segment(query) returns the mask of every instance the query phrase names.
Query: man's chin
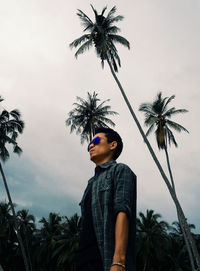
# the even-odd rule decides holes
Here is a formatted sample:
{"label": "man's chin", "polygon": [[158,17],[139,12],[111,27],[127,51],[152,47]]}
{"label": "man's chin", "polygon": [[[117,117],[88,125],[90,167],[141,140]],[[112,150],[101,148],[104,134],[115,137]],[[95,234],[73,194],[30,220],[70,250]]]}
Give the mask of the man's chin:
{"label": "man's chin", "polygon": [[95,162],[96,158],[95,160],[96,156],[93,154],[90,155],[90,160],[94,162]]}
{"label": "man's chin", "polygon": [[90,160],[93,161],[95,160],[95,157],[94,156],[90,156]]}

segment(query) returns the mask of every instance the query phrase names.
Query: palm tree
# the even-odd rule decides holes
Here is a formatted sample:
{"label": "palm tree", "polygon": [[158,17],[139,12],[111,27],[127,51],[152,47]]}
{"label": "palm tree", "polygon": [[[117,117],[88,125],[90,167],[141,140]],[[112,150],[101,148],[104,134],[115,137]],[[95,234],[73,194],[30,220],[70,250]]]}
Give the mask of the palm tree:
{"label": "palm tree", "polygon": [[3,270],[8,270],[13,259],[13,255],[16,247],[15,247],[14,243],[16,242],[16,236],[13,229],[13,218],[12,218],[10,205],[6,202],[0,202],[0,254],[1,264],[3,268]]}
{"label": "palm tree", "polygon": [[64,270],[74,271],[75,269],[74,262],[75,264],[75,254],[78,248],[78,244],[80,229],[80,217],[76,214],[74,214],[71,218],[65,217],[66,221],[61,225],[63,229],[60,236],[58,236],[58,240],[56,246],[56,248],[53,254],[53,257],[57,257],[58,259],[58,267],[63,265]]}
{"label": "palm tree", "polygon": [[81,97],[77,97],[77,101],[81,102],[79,103],[74,103],[75,108],[71,111],[68,113],[69,117],[66,121],[66,125],[71,127],[71,131],[72,133],[75,129],[79,135],[80,133],[81,135],[81,143],[85,142],[84,141],[84,140],[91,141],[94,134],[94,132],[95,128],[99,126],[104,127],[108,127],[107,123],[113,126],[115,125],[113,121],[106,117],[109,115],[114,115],[118,114],[117,112],[113,111],[110,110],[111,107],[107,105],[103,105],[111,100],[108,99],[104,101],[99,104],[98,103],[101,99],[97,98],[98,94],[94,92],[91,95],[88,91],[87,95],[88,94],[87,100],[82,99]]}
{"label": "palm tree", "polygon": [[[171,224],[174,225],[170,227],[170,234],[173,235],[177,236],[178,237],[182,237],[183,233],[180,223],[177,221],[175,221]],[[188,225],[191,230],[194,229],[195,229],[195,225],[193,224],[188,224]]]}
{"label": "palm tree", "polygon": [[[162,255],[164,244],[166,243],[167,235],[168,223],[164,221],[159,221],[157,220],[161,218],[161,215],[156,213],[155,214],[153,210],[147,210],[146,212],[146,216],[141,212],[139,212],[139,218],[137,218],[137,240],[138,238],[137,246],[137,250],[138,264],[143,265],[142,268],[143,271],[148,270],[155,270],[154,263],[159,261],[159,260],[164,255]],[[157,267],[157,263],[156,264]]]}
{"label": "palm tree", "polygon": [[[173,271],[180,270],[187,271],[191,270],[190,268],[190,264],[184,239],[182,228],[179,222],[176,221],[171,224],[173,225],[169,227],[168,242],[165,253],[166,257],[164,258],[163,265],[163,271]],[[188,225],[190,229],[194,229],[196,225],[192,224],[188,224]]]}
{"label": "palm tree", "polygon": [[[178,123],[171,120],[172,117],[178,114],[189,112],[185,109],[177,109],[174,107],[168,108],[169,103],[175,98],[175,94],[170,97],[162,97],[162,93],[160,91],[153,102],[154,103],[144,103],[140,105],[139,110],[145,113],[145,120],[144,122],[147,127],[149,127],[146,133],[146,137],[155,130],[156,139],[158,148],[165,151],[166,159],[169,173],[172,187],[176,194],[174,180],[169,159],[168,149],[168,145],[174,144],[176,148],[178,145],[173,134],[172,129],[178,132],[184,131],[189,133],[188,130]],[[178,212],[178,217],[180,222],[187,247],[192,267],[194,270],[194,263],[191,250],[187,238],[187,233],[182,225],[180,216]]]}
{"label": "palm tree", "polygon": [[57,270],[57,263],[55,259],[53,259],[53,253],[55,249],[57,242],[57,237],[60,236],[62,229],[61,223],[61,219],[62,219],[60,215],[56,213],[50,213],[48,219],[43,218],[38,222],[42,223],[42,227],[40,230],[39,238],[40,240],[40,245],[36,253],[38,255],[34,256],[36,257],[40,267],[43,269],[41,270],[47,270],[52,271]]}
{"label": "palm tree", "polygon": [[110,68],[112,74],[120,90],[123,97],[134,120],[148,148],[153,159],[156,164],[174,202],[181,221],[181,224],[184,225],[186,231],[187,231],[198,268],[200,269],[200,258],[198,252],[194,243],[188,227],[186,221],[184,213],[174,190],[162,167],[143,130],[137,118],[135,113],[132,108],[130,103],[120,82],[115,73],[118,71],[117,64],[120,66],[121,65],[120,60],[115,44],[119,43],[123,45],[128,48],[130,48],[130,44],[126,39],[116,34],[121,30],[117,26],[113,25],[116,22],[123,20],[123,16],[117,15],[119,16],[114,17],[114,13],[116,12],[116,7],[113,7],[108,13],[106,17],[104,15],[106,7],[102,10],[101,14],[98,14],[96,10],[92,7],[93,11],[95,15],[95,22],[92,21],[83,11],[79,10],[77,14],[79,17],[84,27],[84,32],[88,30],[88,33],[73,41],[70,45],[71,48],[75,47],[75,48],[79,47],[75,54],[76,58],[94,45],[98,57],[100,57],[103,64],[105,59],[106,60]]}
{"label": "palm tree", "polygon": [[168,168],[173,189],[175,190],[175,186],[169,159],[168,148],[171,144],[171,143],[178,147],[178,145],[176,141],[173,133],[171,129],[173,129],[178,132],[184,131],[189,133],[188,130],[179,124],[170,119],[177,114],[189,112],[185,109],[174,109],[176,107],[168,108],[169,103],[175,98],[175,95],[168,97],[163,98],[161,92],[159,92],[155,100],[151,103],[144,103],[140,105],[139,110],[145,113],[145,125],[149,127],[148,132],[147,130],[146,137],[155,129],[156,140],[159,149],[163,149],[165,151],[167,163]]}
{"label": "palm tree", "polygon": [[33,215],[29,214],[29,211],[24,209],[21,210],[17,212],[18,224],[19,224],[18,228],[25,243],[25,247],[28,258],[30,269],[31,271],[32,269],[32,262],[31,258],[30,247],[32,240],[32,236],[36,228],[35,222],[35,218]]}
{"label": "palm tree", "polygon": [[170,235],[169,237],[168,235],[168,240],[167,244],[165,248],[165,257],[163,257],[162,266],[162,271],[178,271],[176,270],[183,271],[187,271],[191,270],[189,260],[187,256],[187,251],[185,248],[184,242],[175,237]]}
{"label": "palm tree", "polygon": [[87,31],[90,33],[84,35],[77,39],[73,41],[70,45],[70,47],[76,47],[80,46],[75,55],[77,57],[85,51],[94,45],[97,55],[101,60],[102,66],[104,66],[104,62],[105,60],[109,62],[116,72],[118,71],[117,65],[121,66],[120,59],[116,48],[115,43],[121,44],[129,49],[130,49],[130,45],[128,41],[123,37],[117,34],[120,30],[118,27],[113,25],[113,23],[123,20],[123,16],[119,15],[115,17],[113,16],[116,11],[116,7],[115,6],[111,9],[106,17],[104,17],[104,14],[107,8],[107,7],[103,8],[101,14],[98,14],[92,5],[91,6],[95,15],[95,22],[93,23],[91,19],[83,12],[79,9],[77,15],[79,16],[83,26],[84,26],[84,32]]}
{"label": "palm tree", "polygon": [[[3,109],[0,115],[0,160],[3,162],[7,161],[10,157],[9,152],[7,148],[7,144],[11,144],[13,147],[13,152],[19,155],[22,153],[22,149],[18,146],[16,139],[17,139],[19,133],[21,134],[23,131],[24,127],[24,123],[21,119],[21,115],[19,111],[19,110],[16,109],[11,111],[10,112],[4,109]],[[7,181],[3,170],[1,162],[0,163],[0,170],[6,191],[11,209],[12,214],[14,219],[15,225],[14,224],[15,229],[22,252],[22,254],[26,270],[27,271],[29,271],[29,269],[26,255],[21,236],[17,228],[17,224],[16,215],[14,207],[9,190],[7,183]],[[4,100],[0,95],[0,103]]]}

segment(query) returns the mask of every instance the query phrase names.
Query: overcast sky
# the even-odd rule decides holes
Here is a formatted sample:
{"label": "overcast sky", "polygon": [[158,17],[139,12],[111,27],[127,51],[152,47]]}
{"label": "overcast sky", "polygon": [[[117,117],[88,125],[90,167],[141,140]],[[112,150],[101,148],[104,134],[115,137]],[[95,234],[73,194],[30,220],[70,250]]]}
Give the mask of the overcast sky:
{"label": "overcast sky", "polygon": [[[86,144],[81,146],[79,136],[70,133],[69,128],[65,126],[65,121],[77,95],[85,99],[88,92],[96,91],[101,100],[111,99],[110,104],[112,109],[120,114],[111,119],[117,124],[115,129],[123,136],[124,150],[118,161],[128,164],[138,177],[138,211],[146,212],[146,209],[152,209],[170,223],[177,219],[174,205],[166,187],[135,125],[107,66],[103,70],[93,48],[76,60],[74,56],[75,51],[69,48],[69,43],[83,34],[77,12],[78,8],[84,11],[93,20],[93,14],[90,3],[100,12],[106,4],[109,10],[116,4],[118,13],[126,18],[117,25],[121,28],[121,35],[127,38],[131,45],[131,50],[118,46],[122,67],[118,74],[121,82],[139,119],[143,125],[143,114],[137,110],[142,102],[151,102],[160,90],[164,96],[177,95],[171,106],[188,109],[189,113],[180,115],[173,119],[188,129],[190,133],[175,134],[179,147],[170,149],[170,158],[179,198],[189,222],[195,224],[197,232],[200,232],[199,161],[200,152],[199,139],[199,117],[200,55],[199,51],[200,45],[199,31],[200,21],[200,2],[196,0],[170,0],[166,1],[156,0],[98,1],[76,0],[70,1],[54,0],[0,0],[0,94],[5,100],[1,105],[8,110],[19,108],[26,126],[18,141],[24,152],[20,158],[14,154],[4,166],[13,200],[21,208],[29,209],[38,219],[52,211],[69,216],[80,212],[78,204],[88,180],[93,174],[95,165],[89,160]],[[164,152],[158,152],[153,133],[149,138],[162,164],[166,169]],[[0,200],[6,200],[5,190],[1,181],[0,186]]]}

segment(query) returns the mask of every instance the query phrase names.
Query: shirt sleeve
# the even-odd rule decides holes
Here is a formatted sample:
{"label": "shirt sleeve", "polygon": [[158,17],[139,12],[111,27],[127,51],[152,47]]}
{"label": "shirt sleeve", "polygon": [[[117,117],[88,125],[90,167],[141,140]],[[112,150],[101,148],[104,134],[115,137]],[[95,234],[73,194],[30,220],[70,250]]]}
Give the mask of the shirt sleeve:
{"label": "shirt sleeve", "polygon": [[124,212],[126,213],[128,217],[131,217],[136,207],[136,176],[128,166],[124,164],[118,164],[115,172],[114,181],[114,212],[115,216],[120,212]]}

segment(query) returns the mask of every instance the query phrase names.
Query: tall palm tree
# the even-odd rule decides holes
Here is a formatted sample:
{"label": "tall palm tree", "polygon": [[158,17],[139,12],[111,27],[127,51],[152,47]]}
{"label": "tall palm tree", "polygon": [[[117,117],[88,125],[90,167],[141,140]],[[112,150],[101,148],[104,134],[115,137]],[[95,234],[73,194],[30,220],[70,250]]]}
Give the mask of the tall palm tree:
{"label": "tall palm tree", "polygon": [[79,17],[84,28],[84,32],[87,31],[88,33],[73,41],[70,45],[71,48],[75,47],[75,48],[79,47],[75,54],[76,57],[83,53],[88,49],[94,46],[98,57],[100,57],[103,64],[105,59],[106,60],[110,68],[112,74],[120,90],[123,97],[134,120],[151,154],[153,159],[157,166],[163,179],[166,184],[170,194],[175,204],[177,212],[181,218],[181,222],[184,226],[189,236],[193,252],[199,269],[200,269],[200,258],[194,242],[192,242],[192,237],[189,231],[186,221],[184,213],[174,190],[160,163],[145,134],[132,107],[118,78],[117,77],[116,73],[118,70],[117,64],[119,66],[121,65],[120,60],[115,44],[119,43],[123,45],[128,48],[130,48],[130,44],[126,39],[116,34],[121,30],[117,26],[113,25],[116,22],[123,20],[123,16],[117,15],[119,16],[114,17],[114,13],[116,12],[116,7],[114,7],[108,12],[107,16],[103,16],[106,10],[106,6],[99,15],[96,10],[92,7],[93,11],[95,15],[95,21],[93,22],[83,11],[79,10],[77,14]]}
{"label": "tall palm tree", "polygon": [[113,121],[108,118],[107,116],[111,115],[115,115],[119,113],[110,110],[111,107],[108,105],[104,105],[105,103],[111,101],[108,99],[104,101],[99,104],[98,103],[101,99],[97,98],[98,94],[94,92],[92,94],[88,92],[87,94],[88,94],[87,100],[82,99],[81,97],[77,97],[77,101],[81,102],[79,103],[74,103],[75,108],[69,112],[69,116],[67,120],[66,119],[66,124],[67,126],[71,126],[71,131],[72,133],[75,129],[77,133],[81,135],[81,143],[85,142],[84,141],[84,140],[91,141],[94,134],[94,129],[99,126],[104,127],[108,127],[107,123],[108,124],[112,126],[114,126],[115,125]]}
{"label": "tall palm tree", "polygon": [[176,148],[178,145],[173,134],[172,129],[178,132],[184,131],[188,133],[188,130],[181,125],[171,120],[172,117],[178,114],[189,112],[185,109],[177,109],[174,107],[168,108],[169,103],[175,98],[175,94],[170,97],[162,97],[162,92],[159,92],[156,97],[153,103],[144,103],[140,105],[139,110],[145,113],[145,120],[144,122],[147,127],[149,127],[146,133],[146,137],[155,130],[156,139],[157,143],[159,149],[163,149],[165,151],[167,164],[172,186],[175,191],[175,186],[173,176],[169,159],[168,149],[168,145],[174,144]]}
{"label": "tall palm tree", "polygon": [[117,34],[121,30],[116,26],[112,24],[116,22],[122,21],[124,17],[120,15],[114,17],[114,13],[117,11],[115,6],[108,12],[107,17],[104,16],[105,10],[106,12],[107,7],[103,8],[101,14],[98,14],[92,5],[91,6],[95,15],[95,23],[83,12],[79,9],[77,14],[79,17],[84,27],[84,32],[87,31],[90,33],[84,35],[77,39],[73,41],[70,45],[70,47],[76,47],[80,46],[75,55],[77,58],[79,54],[82,54],[85,50],[90,49],[94,44],[97,55],[101,60],[102,66],[104,66],[104,60],[108,61],[112,66],[117,73],[118,67],[117,65],[121,66],[121,64],[117,49],[116,48],[115,43],[121,44],[129,49],[130,45],[128,41],[123,37]]}
{"label": "tall palm tree", "polygon": [[[1,161],[4,162],[8,160],[10,156],[7,148],[7,144],[11,144],[13,147],[13,152],[19,155],[22,153],[22,149],[18,146],[16,139],[17,139],[18,135],[22,133],[24,128],[24,123],[21,119],[21,115],[19,111],[19,110],[16,109],[11,111],[10,112],[4,109],[3,109],[0,115],[0,161]],[[7,182],[2,166],[1,162],[0,163],[0,170],[6,191],[11,209],[12,214],[15,222],[15,231],[17,235],[19,243],[21,248],[26,271],[29,271],[28,263],[23,243],[21,237],[20,233],[17,228],[17,224],[16,215],[14,207],[9,190]],[[0,95],[0,103],[4,100]]]}
{"label": "tall palm tree", "polygon": [[[178,123],[171,120],[172,117],[178,114],[189,112],[185,109],[177,109],[174,107],[168,108],[169,104],[175,97],[175,94],[170,97],[162,97],[162,92],[159,92],[155,99],[152,103],[144,103],[140,105],[139,110],[145,113],[145,120],[144,122],[147,127],[149,127],[146,133],[147,136],[155,130],[156,140],[158,148],[165,151],[166,159],[172,187],[176,194],[174,180],[170,163],[168,151],[168,146],[174,144],[176,148],[178,145],[173,134],[172,129],[178,132],[184,131],[189,133],[188,130]],[[190,258],[191,264],[194,270],[194,263],[190,246],[187,239],[187,233],[182,226],[179,215],[178,216],[182,229]]]}
{"label": "tall palm tree", "polygon": [[137,218],[137,236],[138,234],[137,240],[138,238],[137,247],[137,256],[139,261],[138,262],[143,264],[142,269],[143,271],[148,270],[154,270],[154,262],[156,262],[163,256],[162,253],[165,242],[166,244],[167,235],[168,223],[164,221],[159,221],[157,220],[161,218],[161,215],[156,213],[155,214],[153,210],[147,210],[145,215],[141,212],[139,212],[139,218]]}

